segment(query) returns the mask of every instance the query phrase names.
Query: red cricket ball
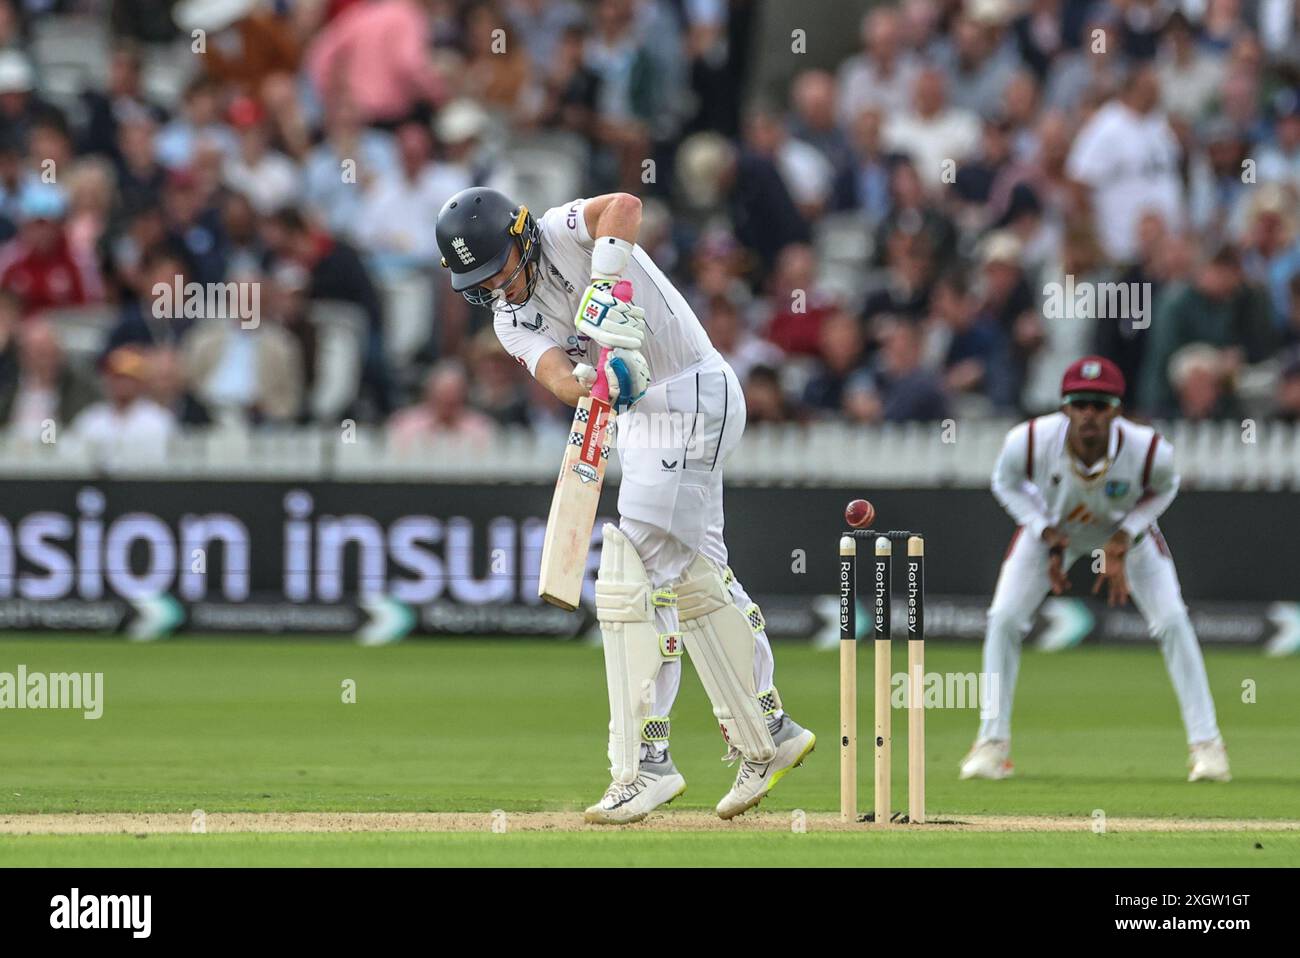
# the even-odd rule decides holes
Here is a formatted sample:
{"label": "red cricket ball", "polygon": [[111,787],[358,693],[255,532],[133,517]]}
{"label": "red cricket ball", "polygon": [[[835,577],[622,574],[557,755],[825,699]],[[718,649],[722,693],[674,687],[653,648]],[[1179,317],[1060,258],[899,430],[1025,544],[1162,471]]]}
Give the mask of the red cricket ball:
{"label": "red cricket ball", "polygon": [[848,504],[845,509],[845,519],[849,526],[856,529],[865,528],[870,528],[875,518],[875,508],[870,502],[864,499],[855,499]]}

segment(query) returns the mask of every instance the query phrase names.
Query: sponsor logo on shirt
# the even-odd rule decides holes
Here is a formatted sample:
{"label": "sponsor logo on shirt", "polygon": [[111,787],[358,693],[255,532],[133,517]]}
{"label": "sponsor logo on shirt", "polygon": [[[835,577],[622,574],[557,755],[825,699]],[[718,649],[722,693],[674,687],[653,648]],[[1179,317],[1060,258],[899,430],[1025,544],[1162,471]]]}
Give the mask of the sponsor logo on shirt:
{"label": "sponsor logo on shirt", "polygon": [[576,286],[565,278],[556,268],[554,265],[548,263],[547,266],[549,272],[563,287],[568,293],[572,294],[576,292]]}
{"label": "sponsor logo on shirt", "polygon": [[1104,490],[1104,495],[1109,498],[1118,498],[1122,497],[1128,493],[1130,486],[1129,481],[1119,480],[1110,480],[1105,483]]}

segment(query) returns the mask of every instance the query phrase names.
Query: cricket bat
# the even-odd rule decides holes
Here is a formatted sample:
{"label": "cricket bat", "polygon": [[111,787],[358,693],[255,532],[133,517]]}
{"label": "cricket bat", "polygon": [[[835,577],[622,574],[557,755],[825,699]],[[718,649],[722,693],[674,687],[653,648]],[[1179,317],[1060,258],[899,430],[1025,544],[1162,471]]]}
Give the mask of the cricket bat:
{"label": "cricket bat", "polygon": [[[580,602],[593,528],[609,454],[608,431],[614,419],[605,369],[609,348],[602,348],[597,363],[597,377],[588,396],[580,399],[576,407],[547,522],[539,572],[539,596],[549,603],[567,610],[575,610]],[[612,295],[621,301],[631,301],[632,284],[624,279],[613,287]]]}

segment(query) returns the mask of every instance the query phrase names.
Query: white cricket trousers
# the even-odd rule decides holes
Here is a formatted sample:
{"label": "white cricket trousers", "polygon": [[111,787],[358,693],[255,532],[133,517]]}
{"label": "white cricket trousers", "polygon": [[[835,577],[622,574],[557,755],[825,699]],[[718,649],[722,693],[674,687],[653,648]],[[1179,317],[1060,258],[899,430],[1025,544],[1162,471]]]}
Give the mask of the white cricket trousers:
{"label": "white cricket trousers", "polygon": [[[1149,531],[1129,551],[1124,561],[1131,597],[1146,622],[1151,636],[1158,642],[1175,691],[1189,744],[1219,737],[1216,713],[1201,652],[1182,595],[1174,563],[1158,531]],[[1002,567],[989,611],[983,650],[983,670],[987,676],[997,676],[998,699],[995,709],[984,711],[978,739],[1010,740],[1011,714],[1023,639],[1031,628],[1034,613],[1051,588],[1048,570],[1049,548],[1044,541],[1019,533]],[[1081,555],[1068,549],[1064,559],[1067,570]]]}
{"label": "white cricket trousers", "polygon": [[[724,535],[722,468],[743,434],[746,416],[744,393],[732,368],[719,357],[703,362],[698,369],[652,386],[629,412],[619,416],[615,443],[622,469],[619,498],[620,528],[639,553],[653,588],[668,588],[680,577],[699,552],[720,566],[729,564]],[[657,679],[653,714],[669,716],[680,686],[681,658],[667,661]],[[754,664],[755,689],[762,690],[773,687],[774,661],[765,630],[757,635]],[[661,633],[680,631],[676,606],[656,609],[656,629]],[[734,574],[729,588],[735,604],[744,612],[752,601]]]}

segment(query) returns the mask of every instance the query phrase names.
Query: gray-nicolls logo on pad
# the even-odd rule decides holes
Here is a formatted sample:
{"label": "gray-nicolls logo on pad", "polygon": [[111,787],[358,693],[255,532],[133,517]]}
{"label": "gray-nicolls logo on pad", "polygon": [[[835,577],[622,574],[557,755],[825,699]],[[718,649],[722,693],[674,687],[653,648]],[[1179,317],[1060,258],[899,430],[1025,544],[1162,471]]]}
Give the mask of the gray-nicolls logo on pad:
{"label": "gray-nicolls logo on pad", "polygon": [[131,929],[133,938],[148,938],[151,933],[151,895],[103,895],[83,894],[74,886],[69,895],[56,895],[51,900],[50,928],[65,930],[90,929]]}
{"label": "gray-nicolls logo on pad", "polygon": [[472,265],[476,260],[472,253],[469,249],[463,237],[454,237],[451,244],[453,249],[460,259],[463,265]]}

